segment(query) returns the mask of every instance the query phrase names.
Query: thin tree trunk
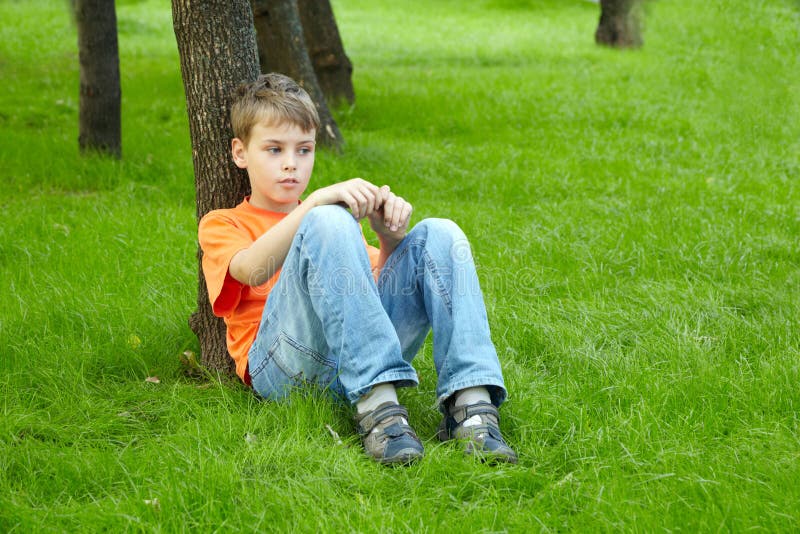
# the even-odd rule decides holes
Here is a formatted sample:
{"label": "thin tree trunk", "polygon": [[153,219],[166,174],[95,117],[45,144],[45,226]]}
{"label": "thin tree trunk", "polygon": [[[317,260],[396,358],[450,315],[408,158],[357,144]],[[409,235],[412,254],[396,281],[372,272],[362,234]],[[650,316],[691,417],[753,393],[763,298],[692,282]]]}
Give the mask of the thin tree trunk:
{"label": "thin tree trunk", "polygon": [[355,96],[352,81],[353,66],[345,52],[334,15],[330,0],[298,0],[299,11],[307,47],[320,87],[329,105],[334,106],[346,101],[351,104],[355,101]]}
{"label": "thin tree trunk", "polygon": [[74,4],[78,38],[80,74],[79,123],[79,147],[81,151],[98,151],[108,153],[117,157],[121,156],[121,96],[116,14],[113,0],[77,0]]}
{"label": "thin tree trunk", "polygon": [[620,48],[640,47],[643,43],[641,34],[640,5],[640,0],[600,0],[601,14],[598,26],[595,35],[595,40],[597,44]]}
{"label": "thin tree trunk", "polygon": [[317,139],[321,144],[337,149],[343,144],[343,138],[331,114],[313,68],[306,45],[298,7],[297,0],[252,0],[253,13],[260,54],[261,66],[263,72],[275,71],[291,77],[308,92],[315,104],[320,118],[321,132],[318,132]]}
{"label": "thin tree trunk", "polygon": [[[233,207],[249,193],[249,183],[246,173],[233,164],[230,153],[231,130],[229,116],[232,92],[242,82],[254,80],[259,74],[258,61],[252,14],[248,0],[206,0],[199,2],[188,0],[172,0],[173,22],[179,52],[188,112],[195,174],[197,215],[198,220],[210,210],[221,208]],[[188,322],[200,341],[202,363],[207,367],[230,372],[233,368],[233,361],[227,353],[224,322],[213,315],[200,262],[203,253],[198,249],[199,284],[198,289],[198,308]]]}
{"label": "thin tree trunk", "polygon": [[292,69],[291,64],[292,60],[288,50],[288,44],[284,43],[285,33],[278,30],[281,21],[275,19],[275,13],[270,9],[272,2],[269,0],[250,0],[253,13],[260,67],[261,73],[278,72],[286,74]]}

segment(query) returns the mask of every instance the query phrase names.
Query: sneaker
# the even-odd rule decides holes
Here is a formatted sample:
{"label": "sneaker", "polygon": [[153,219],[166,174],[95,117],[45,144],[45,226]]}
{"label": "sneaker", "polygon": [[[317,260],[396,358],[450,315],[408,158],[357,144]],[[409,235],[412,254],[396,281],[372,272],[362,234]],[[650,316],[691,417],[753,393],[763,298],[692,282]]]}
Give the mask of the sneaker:
{"label": "sneaker", "polygon": [[404,406],[391,402],[387,402],[380,405],[374,410],[355,417],[366,453],[381,464],[409,464],[424,456],[424,449],[413,428],[408,425],[408,412]]}
{"label": "sneaker", "polygon": [[[482,401],[472,405],[462,406],[450,406],[446,408],[447,412],[438,429],[438,438],[442,441],[456,439],[466,441],[465,453],[469,455],[476,455],[487,461],[498,462],[517,463],[517,455],[505,442],[499,429],[499,411],[494,405]],[[463,423],[474,416],[479,416],[481,423],[465,427]]]}

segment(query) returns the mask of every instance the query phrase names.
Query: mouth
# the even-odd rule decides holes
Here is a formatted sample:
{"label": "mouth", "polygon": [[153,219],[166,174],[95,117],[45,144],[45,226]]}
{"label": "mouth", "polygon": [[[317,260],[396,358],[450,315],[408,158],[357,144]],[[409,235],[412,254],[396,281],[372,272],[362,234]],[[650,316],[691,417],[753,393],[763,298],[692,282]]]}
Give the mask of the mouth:
{"label": "mouth", "polygon": [[289,177],[290,178],[285,178],[281,179],[278,183],[283,184],[298,184],[299,180],[295,178]]}

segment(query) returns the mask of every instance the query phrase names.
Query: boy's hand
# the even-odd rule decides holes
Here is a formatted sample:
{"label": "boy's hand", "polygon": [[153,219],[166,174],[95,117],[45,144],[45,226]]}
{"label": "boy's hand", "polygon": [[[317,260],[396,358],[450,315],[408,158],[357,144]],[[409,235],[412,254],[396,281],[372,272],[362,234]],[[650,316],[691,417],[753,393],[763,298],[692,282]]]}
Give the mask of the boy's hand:
{"label": "boy's hand", "polygon": [[389,186],[384,185],[379,191],[383,204],[376,210],[368,214],[371,227],[381,242],[382,248],[387,245],[393,248],[405,237],[409,224],[413,207],[409,202],[391,192]]}
{"label": "boy's hand", "polygon": [[342,204],[348,208],[356,219],[360,219],[375,212],[383,202],[381,191],[378,187],[360,178],[355,178],[316,190],[308,196],[307,201],[311,201],[315,205]]}

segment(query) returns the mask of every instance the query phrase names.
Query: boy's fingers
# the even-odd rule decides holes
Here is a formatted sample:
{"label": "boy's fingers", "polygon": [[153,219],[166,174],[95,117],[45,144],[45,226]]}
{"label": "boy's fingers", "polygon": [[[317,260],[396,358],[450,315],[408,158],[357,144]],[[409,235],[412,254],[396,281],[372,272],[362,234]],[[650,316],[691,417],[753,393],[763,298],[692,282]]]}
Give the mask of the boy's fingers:
{"label": "boy's fingers", "polygon": [[411,204],[407,202],[405,202],[401,212],[400,226],[404,228],[408,227],[411,215],[413,208]]}
{"label": "boy's fingers", "polygon": [[357,178],[355,179],[358,184],[363,186],[376,187],[378,187],[368,181],[361,178]]}
{"label": "boy's fingers", "polygon": [[379,188],[376,186],[374,190],[374,203],[372,207],[372,211],[378,211],[383,203],[384,194],[383,188]]}
{"label": "boy's fingers", "polygon": [[360,219],[364,217],[367,211],[368,201],[367,197],[362,191],[356,191],[352,194],[356,203],[356,209],[353,213],[353,215]]}
{"label": "boy's fingers", "polygon": [[384,204],[388,197],[390,193],[390,188],[388,185],[384,185],[378,190],[378,194],[376,197],[376,205],[375,209],[378,210]]}
{"label": "boy's fingers", "polygon": [[391,227],[393,220],[393,212],[395,204],[396,197],[394,194],[390,193],[383,206],[384,214],[384,223],[386,227]]}
{"label": "boy's fingers", "polygon": [[402,210],[405,203],[404,199],[400,197],[396,197],[392,207],[392,211],[391,224],[390,229],[395,232],[400,226]]}
{"label": "boy's fingers", "polygon": [[357,204],[354,197],[345,191],[341,195],[342,202],[344,203],[355,217],[357,213]]}
{"label": "boy's fingers", "polygon": [[368,196],[367,194],[368,201],[367,212],[370,213],[378,209],[380,205],[380,196],[381,198],[380,190],[375,186],[373,186],[368,189]]}
{"label": "boy's fingers", "polygon": [[360,179],[358,179],[353,181],[353,188],[349,190],[359,204],[358,211],[353,213],[359,218],[362,218],[373,211],[376,201],[376,197],[378,193],[378,188],[370,183]]}
{"label": "boy's fingers", "polygon": [[369,191],[371,193],[371,197],[377,196],[379,193],[379,187],[365,180],[359,178],[357,184],[358,182],[358,188],[363,192]]}

